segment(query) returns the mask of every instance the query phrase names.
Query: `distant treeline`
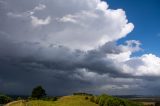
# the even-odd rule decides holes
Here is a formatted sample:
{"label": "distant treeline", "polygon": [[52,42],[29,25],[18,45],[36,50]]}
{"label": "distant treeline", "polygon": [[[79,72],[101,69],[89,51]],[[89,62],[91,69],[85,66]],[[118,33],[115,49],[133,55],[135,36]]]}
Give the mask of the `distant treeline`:
{"label": "distant treeline", "polygon": [[93,94],[86,93],[82,92],[75,92],[77,93],[73,93],[73,95],[77,95],[88,96],[93,96]]}
{"label": "distant treeline", "polygon": [[12,101],[12,98],[8,96],[1,94],[0,95],[0,104],[4,104],[8,103]]}

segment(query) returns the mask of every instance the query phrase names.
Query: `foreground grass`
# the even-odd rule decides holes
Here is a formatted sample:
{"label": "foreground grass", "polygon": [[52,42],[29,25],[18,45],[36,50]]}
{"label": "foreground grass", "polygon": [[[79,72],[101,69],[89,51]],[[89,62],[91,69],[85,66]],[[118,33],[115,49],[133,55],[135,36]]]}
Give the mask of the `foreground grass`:
{"label": "foreground grass", "polygon": [[6,105],[4,106],[25,106],[24,101],[20,100],[18,101],[16,101],[9,103]]}
{"label": "foreground grass", "polygon": [[55,106],[55,102],[51,101],[47,101],[39,100],[33,100],[35,101],[30,101],[25,103],[24,102],[25,106]]}
{"label": "foreground grass", "polygon": [[62,98],[56,102],[55,101],[55,106],[99,106],[97,104],[93,103],[88,100],[85,100],[85,96],[66,96]]}
{"label": "foreground grass", "polygon": [[65,96],[61,98],[57,101],[49,101],[35,100],[27,102],[22,101],[16,102],[12,104],[12,103],[9,105],[6,106],[98,106],[97,104],[93,103],[88,100],[85,100],[85,96]]}

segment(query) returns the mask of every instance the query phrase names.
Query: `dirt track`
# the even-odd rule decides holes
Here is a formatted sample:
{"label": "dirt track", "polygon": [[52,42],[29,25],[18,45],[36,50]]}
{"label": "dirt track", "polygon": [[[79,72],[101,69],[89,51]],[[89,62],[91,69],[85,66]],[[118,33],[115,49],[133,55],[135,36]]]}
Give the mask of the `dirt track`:
{"label": "dirt track", "polygon": [[11,106],[9,105],[13,104],[20,102],[23,102],[23,100],[18,100],[20,101],[14,101],[9,103],[3,106]]}

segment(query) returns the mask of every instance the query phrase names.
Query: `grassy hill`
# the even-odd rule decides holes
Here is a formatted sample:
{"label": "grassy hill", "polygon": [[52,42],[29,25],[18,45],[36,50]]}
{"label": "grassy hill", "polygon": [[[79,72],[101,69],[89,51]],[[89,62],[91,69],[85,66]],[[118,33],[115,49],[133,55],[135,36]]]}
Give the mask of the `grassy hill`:
{"label": "grassy hill", "polygon": [[99,105],[92,102],[91,103],[89,99],[87,100],[84,98],[87,96],[65,96],[61,98],[57,101],[48,101],[38,100],[34,100],[27,102],[23,101],[19,101],[12,104],[12,103],[6,106],[99,106]]}
{"label": "grassy hill", "polygon": [[138,102],[136,102],[125,99],[115,97],[104,94],[99,96],[88,95],[84,95],[78,94],[79,95],[65,96],[64,96],[60,98],[56,101],[50,100],[51,99],[41,100],[21,100],[12,102],[6,105],[7,106],[145,106],[142,103]]}

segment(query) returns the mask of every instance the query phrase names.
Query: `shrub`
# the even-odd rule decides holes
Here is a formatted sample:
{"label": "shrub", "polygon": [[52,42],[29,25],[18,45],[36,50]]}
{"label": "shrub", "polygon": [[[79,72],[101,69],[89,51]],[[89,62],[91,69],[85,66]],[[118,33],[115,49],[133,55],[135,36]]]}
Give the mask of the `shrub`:
{"label": "shrub", "polygon": [[108,98],[105,102],[103,106],[125,106],[125,104],[123,100],[118,98]]}
{"label": "shrub", "polygon": [[51,100],[53,101],[57,101],[58,99],[58,97],[52,97]]}
{"label": "shrub", "polygon": [[126,100],[128,99],[123,99],[115,97],[109,96],[105,94],[104,94],[102,95],[101,95],[97,97],[96,98],[96,103],[100,105],[98,106],[145,106],[141,103],[137,103],[132,101]]}
{"label": "shrub", "polygon": [[5,95],[0,95],[0,104],[5,104],[12,101],[12,98],[9,97]]}
{"label": "shrub", "polygon": [[86,96],[85,99],[86,100],[90,99]]}
{"label": "shrub", "polygon": [[22,100],[22,98],[20,97],[18,97],[17,100]]}
{"label": "shrub", "polygon": [[99,99],[98,103],[100,106],[104,106],[104,104],[108,97],[106,94],[104,94],[100,96]]}
{"label": "shrub", "polygon": [[160,102],[156,102],[155,105],[156,106],[160,106]]}
{"label": "shrub", "polygon": [[99,103],[100,97],[101,96],[97,96],[95,102],[97,105]]}
{"label": "shrub", "polygon": [[90,101],[95,103],[95,99],[94,96],[91,96]]}
{"label": "shrub", "polygon": [[73,95],[77,95],[86,96],[94,96],[92,94],[80,92],[76,92],[78,93],[73,93]]}
{"label": "shrub", "polygon": [[57,101],[58,99],[58,97],[44,97],[46,98],[41,98],[42,100],[47,101]]}

